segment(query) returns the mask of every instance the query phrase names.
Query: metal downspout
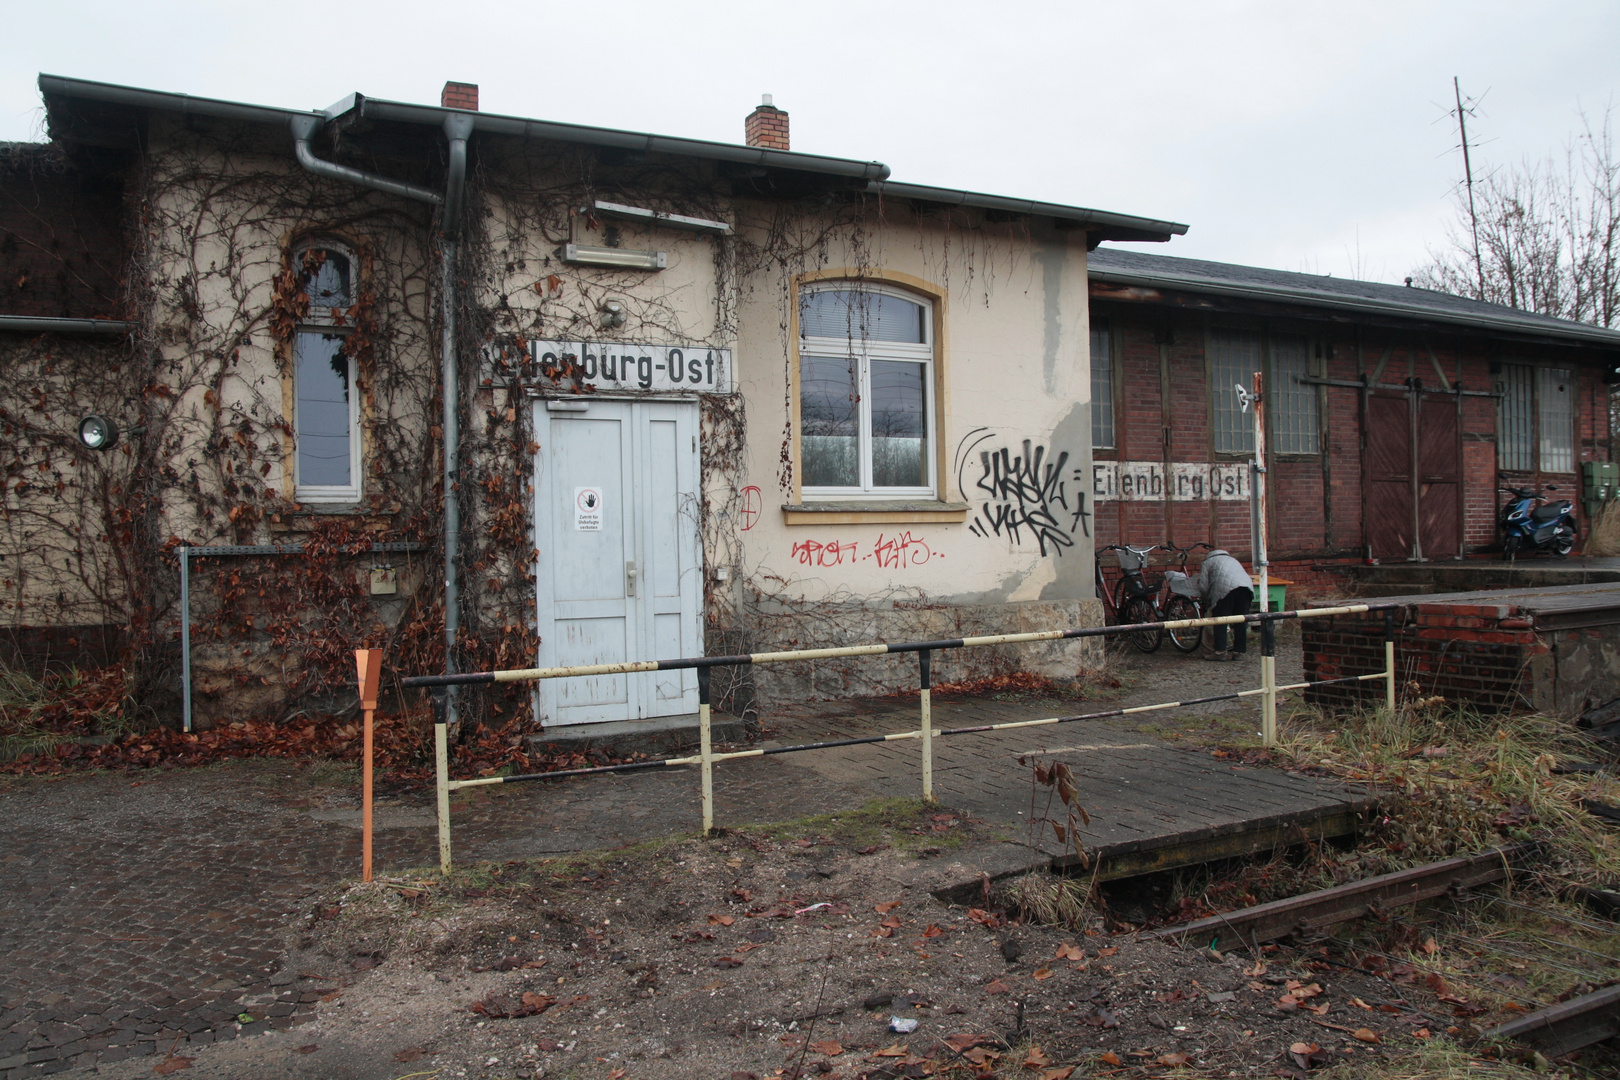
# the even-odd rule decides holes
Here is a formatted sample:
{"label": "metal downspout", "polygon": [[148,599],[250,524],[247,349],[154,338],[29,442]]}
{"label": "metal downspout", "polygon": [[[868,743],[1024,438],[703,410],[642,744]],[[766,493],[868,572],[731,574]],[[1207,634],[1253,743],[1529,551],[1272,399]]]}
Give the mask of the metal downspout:
{"label": "metal downspout", "polygon": [[[441,241],[442,373],[444,460],[444,541],[446,674],[456,673],[455,653],[460,623],[458,568],[459,554],[459,378],[456,344],[456,278],[459,229],[465,183],[467,140],[473,129],[473,116],[452,113],[445,118],[444,129],[450,146]],[[458,721],[456,690],[447,687],[444,718],[447,729],[453,732]]]}
{"label": "metal downspout", "polygon": [[[465,185],[467,144],[476,119],[470,114],[454,113],[445,117],[444,130],[449,142],[448,176],[444,193],[316,158],[309,145],[321,122],[317,116],[296,115],[289,119],[297,160],[306,170],[319,175],[442,207],[441,232],[441,296],[442,328],[441,350],[444,450],[444,547],[446,674],[455,674],[455,649],[460,623],[457,565],[459,558],[459,507],[456,487],[459,474],[459,403],[456,340],[456,281],[457,243]],[[446,723],[452,726],[457,722],[455,687],[446,694]]]}

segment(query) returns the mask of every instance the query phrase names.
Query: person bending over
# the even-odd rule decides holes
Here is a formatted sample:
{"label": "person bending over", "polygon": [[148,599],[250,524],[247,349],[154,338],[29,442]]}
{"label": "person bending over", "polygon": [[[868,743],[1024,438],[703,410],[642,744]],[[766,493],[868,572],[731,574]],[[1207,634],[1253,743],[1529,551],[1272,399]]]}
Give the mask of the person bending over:
{"label": "person bending over", "polygon": [[[1254,595],[1251,578],[1240,562],[1223,549],[1216,549],[1203,561],[1200,578],[1204,611],[1212,617],[1248,614]],[[1204,658],[1211,661],[1231,661],[1237,659],[1237,654],[1246,652],[1247,623],[1233,624],[1233,649],[1228,649],[1227,624],[1213,627],[1215,651]]]}

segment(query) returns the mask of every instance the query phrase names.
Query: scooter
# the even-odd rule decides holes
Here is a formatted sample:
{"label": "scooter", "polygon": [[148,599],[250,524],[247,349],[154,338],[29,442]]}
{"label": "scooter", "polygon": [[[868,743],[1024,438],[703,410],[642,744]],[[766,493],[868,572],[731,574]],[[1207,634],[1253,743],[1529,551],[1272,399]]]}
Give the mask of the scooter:
{"label": "scooter", "polygon": [[[1571,501],[1566,499],[1549,502],[1531,488],[1498,488],[1514,497],[1499,510],[1498,524],[1503,531],[1503,558],[1512,561],[1522,552],[1545,551],[1556,557],[1566,557],[1573,549],[1577,535],[1577,525]],[[1543,491],[1556,491],[1555,485],[1547,485]]]}

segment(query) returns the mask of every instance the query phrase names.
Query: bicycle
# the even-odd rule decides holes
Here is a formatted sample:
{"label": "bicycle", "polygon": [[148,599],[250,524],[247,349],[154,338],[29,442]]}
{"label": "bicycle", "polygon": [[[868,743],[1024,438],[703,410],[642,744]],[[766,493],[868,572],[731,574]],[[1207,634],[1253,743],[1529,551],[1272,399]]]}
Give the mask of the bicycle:
{"label": "bicycle", "polygon": [[[1154,545],[1140,548],[1127,545],[1109,545],[1096,550],[1095,577],[1097,596],[1103,601],[1110,624],[1157,623],[1161,621],[1157,598],[1162,582],[1149,580],[1142,574],[1147,558],[1158,547]],[[1126,635],[1138,650],[1148,654],[1156,651],[1162,643],[1164,632],[1163,627],[1151,626]],[[1116,551],[1122,575],[1111,594],[1104,577],[1101,560],[1103,551]]]}
{"label": "bicycle", "polygon": [[[1163,605],[1163,619],[1168,622],[1202,618],[1202,598],[1198,580],[1185,571],[1191,552],[1199,548],[1214,550],[1213,544],[1200,543],[1184,548],[1167,541],[1163,546],[1165,550],[1179,554],[1179,570],[1167,570],[1164,581],[1167,597]],[[1189,654],[1196,652],[1203,640],[1206,628],[1197,626],[1168,629],[1172,645],[1179,651]]]}

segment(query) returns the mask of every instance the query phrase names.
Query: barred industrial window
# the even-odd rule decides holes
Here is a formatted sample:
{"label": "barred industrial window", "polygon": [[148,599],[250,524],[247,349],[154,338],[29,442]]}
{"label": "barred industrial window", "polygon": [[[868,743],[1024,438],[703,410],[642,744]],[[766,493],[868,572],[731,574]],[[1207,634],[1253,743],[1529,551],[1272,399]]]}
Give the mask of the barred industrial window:
{"label": "barred industrial window", "polygon": [[1539,468],[1543,472],[1574,473],[1572,373],[1566,369],[1539,368],[1537,390],[1540,454]]}
{"label": "barred industrial window", "polygon": [[1310,341],[1302,336],[1276,336],[1271,339],[1271,356],[1269,392],[1271,398],[1269,444],[1275,452],[1285,454],[1315,454],[1319,452],[1319,407],[1316,387],[1303,381],[1310,375]]}
{"label": "barred industrial window", "polygon": [[1093,320],[1090,337],[1092,449],[1112,449],[1116,447],[1114,420],[1113,366],[1108,323]]}
{"label": "barred industrial window", "polygon": [[1218,453],[1252,453],[1254,448],[1252,420],[1242,409],[1236,388],[1240,385],[1246,389],[1252,389],[1254,372],[1261,370],[1261,347],[1258,335],[1225,331],[1213,331],[1210,336],[1211,383],[1214,429],[1213,448]]}
{"label": "barred industrial window", "polygon": [[1497,439],[1499,468],[1506,471],[1530,471],[1535,469],[1533,369],[1517,365],[1505,365],[1497,381],[1499,394]]}

